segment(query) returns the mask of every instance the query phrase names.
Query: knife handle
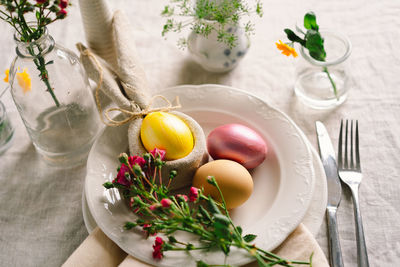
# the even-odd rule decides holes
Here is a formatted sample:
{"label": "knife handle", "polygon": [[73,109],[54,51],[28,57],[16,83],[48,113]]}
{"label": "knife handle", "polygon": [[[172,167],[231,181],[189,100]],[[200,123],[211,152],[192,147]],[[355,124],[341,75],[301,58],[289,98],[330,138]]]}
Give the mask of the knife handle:
{"label": "knife handle", "polygon": [[328,207],[327,210],[327,220],[328,228],[329,242],[330,262],[332,267],[344,267],[343,262],[339,237],[337,225],[337,219],[336,214],[337,208],[335,207]]}

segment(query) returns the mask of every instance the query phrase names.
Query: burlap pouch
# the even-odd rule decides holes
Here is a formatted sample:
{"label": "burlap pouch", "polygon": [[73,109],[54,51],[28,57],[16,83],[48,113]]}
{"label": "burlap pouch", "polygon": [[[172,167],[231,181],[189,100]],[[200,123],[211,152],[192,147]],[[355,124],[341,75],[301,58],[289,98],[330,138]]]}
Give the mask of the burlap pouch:
{"label": "burlap pouch", "polygon": [[[177,170],[178,174],[171,185],[171,189],[177,189],[190,185],[195,171],[203,164],[208,161],[208,157],[204,132],[198,123],[189,116],[174,110],[180,107],[179,103],[174,106],[167,100],[161,96],[150,97],[147,81],[144,72],[139,63],[136,53],[134,43],[131,37],[130,30],[131,26],[125,16],[121,11],[116,11],[111,19],[112,39],[108,41],[113,43],[113,49],[111,52],[116,57],[110,60],[110,53],[109,48],[106,55],[98,55],[90,49],[81,44],[77,44],[77,47],[80,52],[80,59],[90,79],[97,82],[96,99],[102,120],[106,124],[110,126],[118,126],[129,122],[128,132],[129,152],[133,155],[140,155],[146,152],[142,144],[140,136],[140,130],[143,119],[145,115],[155,111],[161,111],[170,112],[179,117],[189,126],[194,138],[194,147],[190,154],[183,158],[166,162],[162,170],[163,179],[167,182],[170,170]],[[100,90],[115,103],[117,107],[107,109],[104,113],[101,106],[99,92]],[[115,121],[109,113],[115,111],[119,111],[125,114],[124,120]],[[88,25],[89,21],[84,26],[87,38],[94,35],[86,32],[96,30],[96,25]],[[154,98],[161,98],[167,105],[153,107]],[[90,14],[85,14],[86,11],[81,9],[82,16],[90,16]],[[89,45],[94,42],[88,41]]]}

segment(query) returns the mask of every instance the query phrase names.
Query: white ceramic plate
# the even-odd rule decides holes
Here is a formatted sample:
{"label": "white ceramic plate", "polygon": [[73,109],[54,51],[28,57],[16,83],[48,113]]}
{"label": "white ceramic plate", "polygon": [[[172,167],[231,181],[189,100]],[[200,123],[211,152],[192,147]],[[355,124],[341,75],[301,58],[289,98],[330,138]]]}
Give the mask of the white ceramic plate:
{"label": "white ceramic plate", "polygon": [[[214,85],[203,85],[201,86],[183,86],[171,88],[159,93],[172,100],[178,94],[183,108],[180,110],[191,116],[200,123],[206,134],[219,125],[230,123],[241,123],[250,127],[255,130],[266,140],[269,150],[266,160],[252,172],[254,184],[254,191],[249,200],[242,206],[232,211],[231,215],[237,225],[241,225],[245,233],[252,233],[257,235],[257,245],[267,250],[273,250],[289,235],[302,220],[308,209],[313,194],[314,184],[314,170],[312,166],[312,155],[302,133],[286,115],[270,106],[260,99],[245,92],[230,87]],[[206,257],[209,264],[221,263],[225,261],[224,255],[219,252],[197,252],[186,253],[169,251],[162,261],[155,262],[151,255],[153,239],[145,240],[142,233],[138,231],[124,232],[122,227],[125,222],[135,220],[134,216],[128,209],[116,190],[104,190],[102,184],[113,179],[116,175],[117,159],[118,154],[127,150],[127,125],[115,128],[107,127],[95,143],[88,158],[87,175],[85,185],[85,192],[90,210],[96,222],[106,235],[128,253],[141,260],[159,266],[195,266],[195,261]],[[238,265],[247,263],[252,260],[246,253],[233,249],[225,264]]]}

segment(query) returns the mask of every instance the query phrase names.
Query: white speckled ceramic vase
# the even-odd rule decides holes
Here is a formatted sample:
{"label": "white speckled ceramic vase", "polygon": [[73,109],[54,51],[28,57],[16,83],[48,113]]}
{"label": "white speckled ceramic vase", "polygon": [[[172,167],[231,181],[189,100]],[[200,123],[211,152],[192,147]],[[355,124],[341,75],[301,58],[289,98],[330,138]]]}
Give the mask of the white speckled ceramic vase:
{"label": "white speckled ceramic vase", "polygon": [[[236,67],[246,54],[250,46],[250,42],[248,37],[245,33],[244,29],[237,25],[227,26],[226,27],[226,32],[235,34],[237,38],[235,46],[231,48],[225,43],[218,41],[218,33],[214,30],[206,37],[200,35],[193,31],[190,34],[188,38],[188,48],[195,61],[203,67],[207,71],[220,73],[229,71]],[[212,24],[217,22],[211,21],[206,22]]]}

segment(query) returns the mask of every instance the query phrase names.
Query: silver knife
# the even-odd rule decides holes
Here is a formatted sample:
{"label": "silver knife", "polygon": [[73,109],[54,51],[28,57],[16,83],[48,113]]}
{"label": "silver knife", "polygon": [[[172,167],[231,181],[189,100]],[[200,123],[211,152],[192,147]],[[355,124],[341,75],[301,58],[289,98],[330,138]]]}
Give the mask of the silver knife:
{"label": "silver knife", "polygon": [[325,172],[327,178],[328,192],[328,196],[327,211],[326,209],[329,240],[330,263],[332,267],[343,267],[343,262],[338,231],[336,214],[341,198],[341,184],[338,175],[335,154],[330,138],[326,129],[322,122],[318,121],[316,123],[316,129],[320,156]]}

